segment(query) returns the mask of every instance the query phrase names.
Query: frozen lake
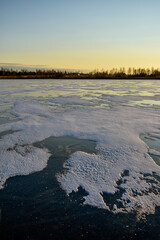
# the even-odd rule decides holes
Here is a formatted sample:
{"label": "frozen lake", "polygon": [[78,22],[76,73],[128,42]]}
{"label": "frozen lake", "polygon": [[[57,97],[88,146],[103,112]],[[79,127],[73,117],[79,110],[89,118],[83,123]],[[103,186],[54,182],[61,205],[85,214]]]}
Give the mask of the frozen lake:
{"label": "frozen lake", "polygon": [[[133,227],[132,219],[138,222],[146,221],[145,229],[139,229],[139,236],[147,234],[148,225],[147,218],[153,230],[157,237],[160,232],[157,225],[151,225],[159,216],[157,212],[160,206],[160,148],[159,144],[160,134],[160,81],[156,80],[0,80],[0,178],[1,218],[5,239],[19,239],[24,234],[22,230],[16,235],[19,225],[11,226],[15,218],[14,208],[10,200],[15,197],[18,211],[18,196],[23,205],[19,214],[20,219],[25,217],[25,226],[28,222],[26,212],[29,207],[26,197],[31,199],[36,191],[36,201],[40,201],[41,207],[32,206],[29,221],[35,210],[43,218],[49,203],[53,202],[51,210],[47,212],[47,219],[57,219],[57,214],[64,215],[62,208],[70,210],[72,201],[74,211],[75,218],[84,216],[84,208],[88,213],[86,222],[90,221],[89,216],[95,220],[95,214],[99,214],[100,219],[114,219],[116,228],[115,233],[119,234],[121,228],[117,219],[121,216],[123,225],[128,226],[124,216],[128,216],[130,223]],[[68,222],[63,220],[64,227],[57,225],[57,230],[51,231],[53,239],[66,239],[57,235],[60,229],[69,229]],[[119,235],[118,239],[125,238],[129,233],[132,238],[137,229],[135,225],[131,231],[126,227],[123,236]],[[93,226],[81,232],[86,237],[86,232],[98,231],[94,221]],[[77,232],[72,229],[77,239],[77,235],[80,231],[81,221],[76,226]],[[7,231],[5,227],[9,223],[12,234],[7,237]],[[30,239],[40,239],[41,235],[33,238],[31,227],[27,227],[31,230]],[[7,210],[12,205],[11,210],[12,214],[8,215]],[[68,219],[72,220],[73,215],[68,214]],[[47,196],[44,204],[42,195]],[[51,227],[52,220],[47,225]],[[113,225],[107,228],[109,232]],[[96,239],[96,235],[89,238]],[[27,182],[33,186],[28,187]],[[47,228],[46,233],[51,232]],[[102,226],[106,228],[107,223]],[[55,209],[59,209],[58,214]],[[79,239],[84,238],[79,235]],[[111,234],[109,239],[113,239]]]}

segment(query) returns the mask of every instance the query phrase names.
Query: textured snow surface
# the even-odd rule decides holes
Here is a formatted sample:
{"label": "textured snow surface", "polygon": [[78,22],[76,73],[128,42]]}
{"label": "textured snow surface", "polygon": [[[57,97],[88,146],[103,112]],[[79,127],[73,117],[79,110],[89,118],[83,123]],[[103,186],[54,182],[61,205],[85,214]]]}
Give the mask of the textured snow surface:
{"label": "textured snow surface", "polygon": [[[154,213],[156,206],[160,206],[160,194],[159,196],[160,184],[158,177],[160,174],[160,167],[153,160],[148,153],[152,153],[158,155],[158,151],[154,152],[140,139],[139,134],[149,134],[160,137],[160,112],[158,107],[152,107],[128,106],[121,103],[128,102],[132,99],[129,95],[125,96],[121,96],[102,94],[99,99],[96,97],[90,101],[89,94],[85,95],[85,100],[74,93],[73,97],[65,97],[61,96],[46,98],[47,104],[43,99],[28,97],[14,97],[14,104],[10,111],[19,121],[0,125],[0,132],[12,130],[17,132],[3,136],[0,140],[0,166],[1,188],[6,180],[9,176],[28,174],[32,172],[41,170],[45,167],[50,156],[46,149],[39,149],[32,146],[34,142],[40,141],[50,136],[72,136],[83,139],[89,139],[97,142],[98,155],[81,152],[77,152],[71,155],[69,159],[64,163],[65,173],[61,175],[57,173],[57,178],[62,188],[69,194],[73,191],[78,191],[79,186],[85,189],[88,194],[85,198],[84,204],[88,204],[115,212],[127,212],[137,210],[139,214]],[[124,190],[112,209],[105,200],[104,193],[114,194],[122,189]],[[53,103],[63,104],[57,108],[49,107]],[[110,101],[109,108],[100,107],[102,102],[107,105]],[[158,93],[154,100],[158,101]],[[4,98],[0,100],[4,103]],[[120,208],[118,203],[122,203]],[[64,103],[68,106],[63,107]],[[155,96],[152,96],[153,101]]]}
{"label": "textured snow surface", "polygon": [[50,156],[48,152],[44,150],[36,148],[32,146],[27,146],[23,147],[21,146],[17,146],[12,149],[5,150],[0,152],[0,187],[1,189],[3,185],[8,177],[14,176],[17,175],[26,175],[36,171],[39,171],[46,167],[48,157]]}

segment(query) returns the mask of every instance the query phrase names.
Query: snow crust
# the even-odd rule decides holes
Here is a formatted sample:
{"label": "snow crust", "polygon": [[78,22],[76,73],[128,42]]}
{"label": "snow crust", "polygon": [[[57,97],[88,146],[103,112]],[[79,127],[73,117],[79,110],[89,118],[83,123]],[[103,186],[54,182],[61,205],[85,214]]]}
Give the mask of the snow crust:
{"label": "snow crust", "polygon": [[[28,97],[14,97],[14,104],[10,111],[19,121],[0,125],[0,132],[12,130],[17,132],[3,136],[0,140],[0,175],[1,179],[0,186],[3,187],[7,178],[12,176],[19,175],[28,174],[32,172],[42,170],[46,165],[50,155],[46,149],[39,149],[32,146],[34,142],[40,141],[50,136],[72,136],[80,138],[93,140],[97,142],[98,155],[81,152],[77,152],[71,155],[64,166],[67,170],[63,175],[57,174],[57,179],[62,187],[68,195],[73,191],[78,191],[79,186],[85,189],[88,194],[85,198],[84,204],[88,204],[97,207],[103,208],[115,212],[128,212],[137,210],[140,215],[148,213],[155,213],[155,206],[160,206],[160,183],[155,176],[160,176],[160,168],[149,155],[154,150],[148,150],[148,146],[139,138],[139,134],[151,134],[160,137],[160,112],[158,106],[154,107],[124,106],[124,101],[130,102],[130,96],[119,96],[111,94],[101,95],[100,99],[96,98],[89,99],[89,94],[84,95],[85,100],[77,94],[66,98],[61,96],[46,98],[47,104],[43,99]],[[117,201],[111,209],[103,196],[104,193],[114,194],[121,189],[125,190],[122,195]],[[56,109],[49,107],[51,103],[67,104],[66,108],[60,106]],[[110,105],[110,108],[100,108],[102,102]],[[155,100],[158,100],[159,96],[156,92]],[[118,207],[118,202],[122,203],[122,207]],[[90,87],[93,91],[94,86],[90,85]],[[84,104],[85,108],[80,107]],[[155,98],[153,93],[152,99]],[[77,107],[73,107],[76,103]],[[123,173],[127,170],[127,174]],[[117,181],[121,181],[120,185]],[[4,100],[0,99],[3,103]]]}
{"label": "snow crust", "polygon": [[47,150],[43,149],[36,148],[32,146],[27,146],[23,147],[21,146],[17,146],[13,149],[5,150],[0,152],[0,190],[3,186],[3,185],[8,177],[19,175],[27,175],[33,172],[38,171],[39,171],[45,168],[47,164],[47,159],[48,159],[50,155]]}

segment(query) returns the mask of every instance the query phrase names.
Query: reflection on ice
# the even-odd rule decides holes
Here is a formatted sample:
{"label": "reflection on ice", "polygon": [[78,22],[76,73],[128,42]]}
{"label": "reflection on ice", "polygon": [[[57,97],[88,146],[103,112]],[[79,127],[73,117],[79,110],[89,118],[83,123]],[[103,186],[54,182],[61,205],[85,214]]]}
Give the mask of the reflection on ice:
{"label": "reflection on ice", "polygon": [[140,136],[143,141],[148,145],[149,149],[149,151],[148,151],[150,155],[156,163],[156,164],[160,166],[160,138],[158,138],[154,136],[147,135],[141,134]]}
{"label": "reflection on ice", "polygon": [[[52,98],[57,98],[57,102],[61,98],[72,98],[77,97],[82,100],[87,100],[89,105],[93,103],[97,109],[97,107],[100,99],[104,101],[104,105],[107,100],[113,104],[115,99],[119,99],[119,101],[127,104],[136,105],[147,104],[151,105],[155,104],[159,104],[157,98],[155,103],[149,100],[154,100],[153,97],[158,96],[160,93],[159,89],[160,81],[156,80],[149,81],[145,80],[88,80],[34,80],[24,80],[26,81],[18,80],[7,80],[3,81],[1,80],[0,98],[7,102],[13,102],[18,99],[38,99],[44,101],[48,100],[48,104]],[[81,102],[77,103],[78,106]]]}

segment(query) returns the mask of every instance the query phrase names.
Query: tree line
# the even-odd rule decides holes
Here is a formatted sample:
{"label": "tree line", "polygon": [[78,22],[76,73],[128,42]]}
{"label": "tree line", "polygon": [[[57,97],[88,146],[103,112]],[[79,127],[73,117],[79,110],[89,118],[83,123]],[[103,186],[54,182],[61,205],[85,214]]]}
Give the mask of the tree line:
{"label": "tree line", "polygon": [[63,71],[51,69],[49,70],[42,69],[32,70],[23,69],[21,70],[17,70],[1,68],[0,71],[0,79],[160,79],[160,69],[148,68],[131,68],[131,67],[127,69],[123,68],[119,68],[121,69],[114,68],[110,70],[103,70],[103,68],[100,72],[99,70],[95,70],[91,72],[86,73],[80,72]]}

